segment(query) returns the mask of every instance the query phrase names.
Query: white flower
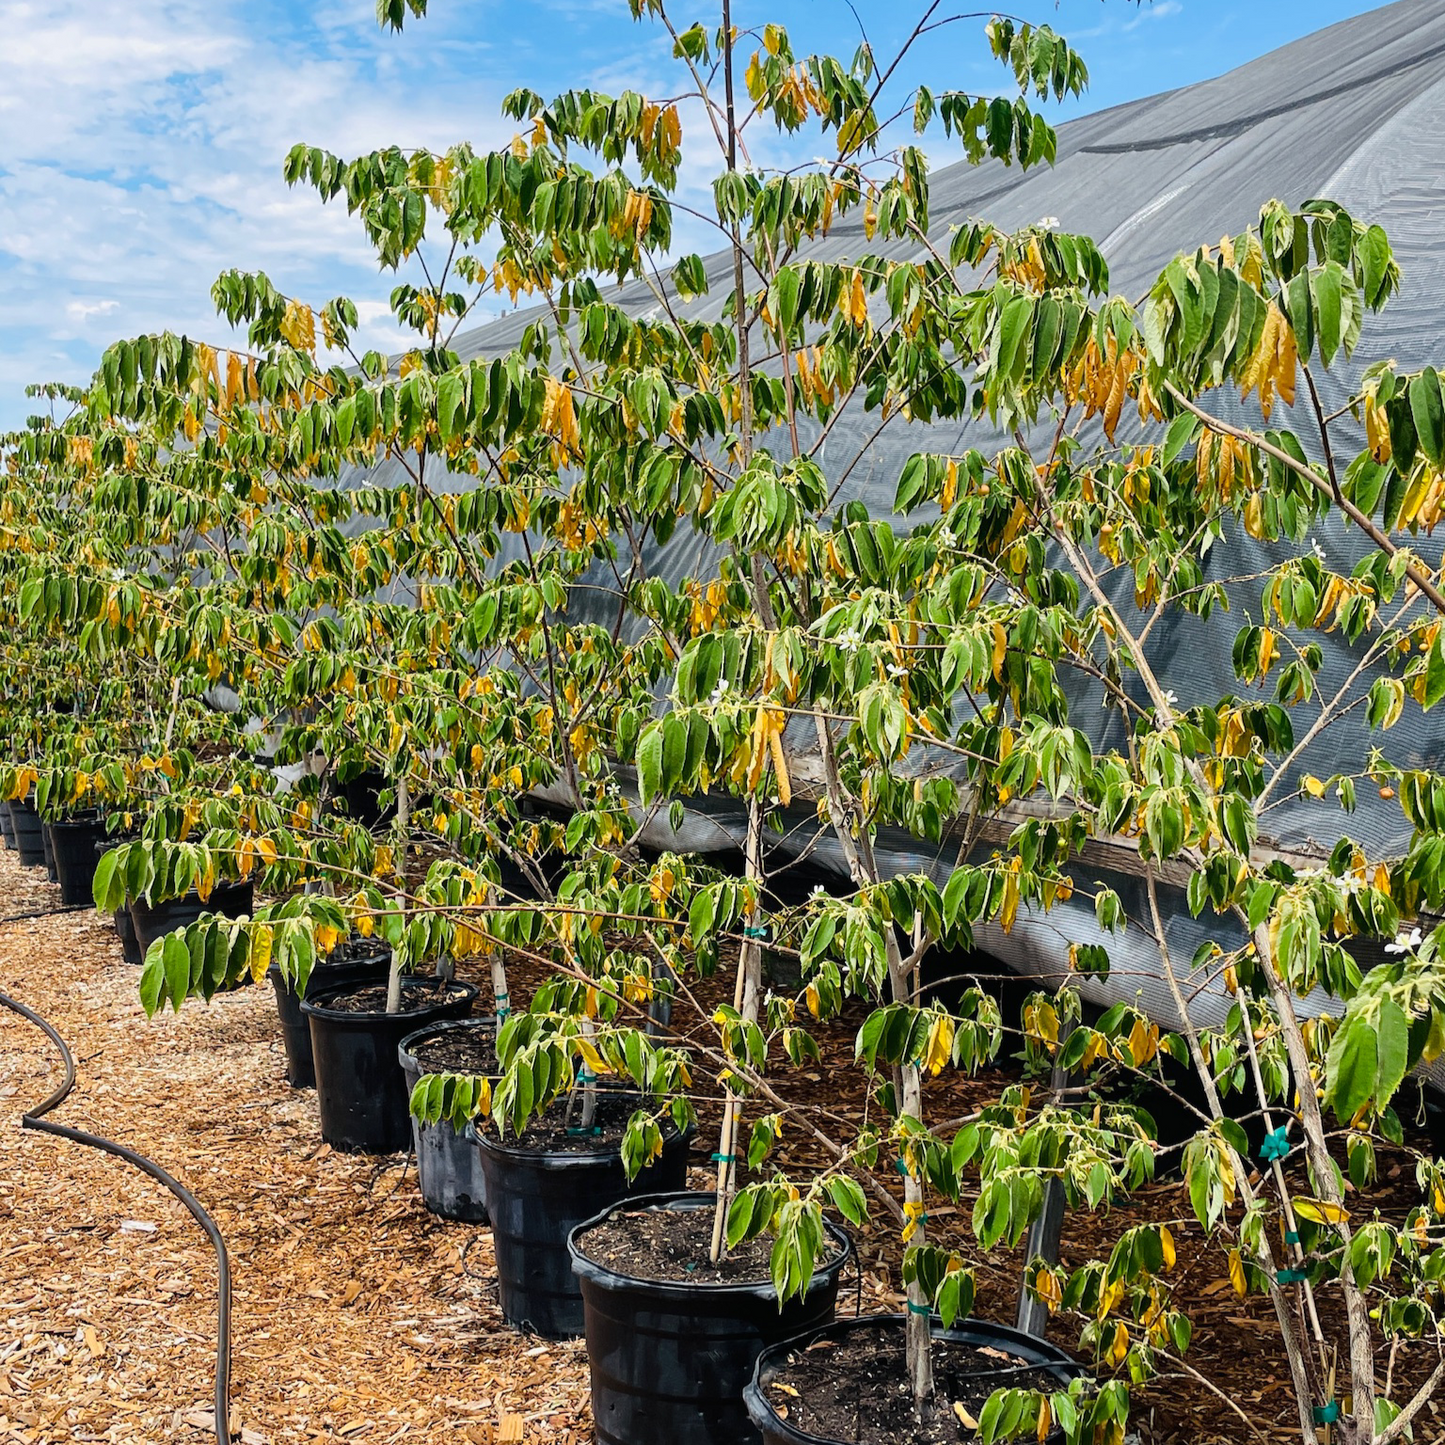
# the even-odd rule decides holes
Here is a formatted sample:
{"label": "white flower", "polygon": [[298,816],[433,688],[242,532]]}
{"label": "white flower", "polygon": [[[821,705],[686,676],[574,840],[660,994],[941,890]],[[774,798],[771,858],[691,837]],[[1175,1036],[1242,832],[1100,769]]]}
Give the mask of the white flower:
{"label": "white flower", "polygon": [[728,690],[729,684],[726,678],[720,678],[711,693],[711,701],[715,703],[719,702]]}
{"label": "white flower", "polygon": [[1311,549],[1316,558],[1323,564],[1327,560],[1325,551],[1317,539],[1310,537],[1310,543]]}
{"label": "white flower", "polygon": [[904,677],[907,673],[907,668],[898,664],[890,663],[886,665],[886,671],[889,676],[893,678]]}
{"label": "white flower", "polygon": [[1420,928],[1416,927],[1411,929],[1408,933],[1402,932],[1397,935],[1393,943],[1385,945],[1385,952],[1392,954],[1401,954],[1413,952],[1422,942],[1422,934]]}
{"label": "white flower", "polygon": [[1060,226],[1060,219],[1054,216],[1044,216],[1038,221],[1037,226],[1042,229],[1049,230],[1057,230]]}

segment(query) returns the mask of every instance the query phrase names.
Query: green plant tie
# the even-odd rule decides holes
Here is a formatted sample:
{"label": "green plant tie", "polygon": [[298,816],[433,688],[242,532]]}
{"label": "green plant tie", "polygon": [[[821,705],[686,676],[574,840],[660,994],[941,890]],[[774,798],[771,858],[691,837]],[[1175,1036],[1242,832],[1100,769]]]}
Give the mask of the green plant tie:
{"label": "green plant tie", "polygon": [[768,937],[768,930],[766,925],[761,926],[745,925],[743,931],[746,938],[764,940]]}
{"label": "green plant tie", "polygon": [[511,1011],[509,1005],[509,993],[506,989],[495,994],[495,999],[498,1019],[509,1017]]}
{"label": "green plant tie", "polygon": [[1301,1236],[1297,1231],[1291,1230],[1287,1230],[1284,1237],[1286,1245],[1297,1245],[1301,1244]]}
{"label": "green plant tie", "polygon": [[1323,1406],[1314,1406],[1312,1412],[1313,1420],[1316,1425],[1329,1425],[1335,1423],[1339,1420],[1341,1412],[1339,1401],[1331,1401]]}
{"label": "green plant tie", "polygon": [[1303,1269],[1288,1268],[1277,1271],[1276,1282],[1282,1285],[1304,1281],[1308,1276],[1308,1271]]}
{"label": "green plant tie", "polygon": [[1260,1150],[1260,1158],[1266,1161],[1284,1160],[1290,1152],[1291,1148],[1288,1136],[1288,1128],[1286,1124],[1266,1135]]}
{"label": "green plant tie", "polygon": [[589,1068],[584,1065],[579,1071],[578,1076],[578,1081],[581,1085],[585,1086],[596,1082],[597,1076]]}
{"label": "green plant tie", "polygon": [[924,1316],[930,1316],[932,1311],[930,1306],[917,1304],[911,1301],[906,1301],[907,1310],[911,1313]]}
{"label": "green plant tie", "polygon": [[725,1163],[735,1163],[738,1156],[730,1153],[726,1154],[715,1152],[710,1156],[714,1162]]}
{"label": "green plant tie", "polygon": [[566,1132],[570,1136],[596,1136],[601,1134],[602,1130],[601,1126],[594,1126],[590,1127],[569,1127]]}
{"label": "green plant tie", "polygon": [[906,1178],[910,1174],[904,1158],[900,1157],[895,1162],[895,1167],[898,1174]]}

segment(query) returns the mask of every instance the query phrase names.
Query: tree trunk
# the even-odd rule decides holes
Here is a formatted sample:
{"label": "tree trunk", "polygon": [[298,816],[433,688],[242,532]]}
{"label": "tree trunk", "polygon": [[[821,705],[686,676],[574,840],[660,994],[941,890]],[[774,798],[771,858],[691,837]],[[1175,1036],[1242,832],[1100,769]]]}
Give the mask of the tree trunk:
{"label": "tree trunk", "polygon": [[[410,826],[410,799],[407,779],[403,777],[397,782],[397,830],[400,842],[400,853],[396,865],[398,880],[398,899],[405,909],[407,852]],[[386,1013],[395,1013],[400,1010],[402,987],[402,970],[397,951],[393,949],[388,978]]]}
{"label": "tree trunk", "polygon": [[[727,1212],[736,1191],[738,1143],[737,1129],[742,1101],[728,1086],[719,1143],[715,1209],[710,1255],[715,1265],[725,1254]],[[762,949],[754,909],[749,910],[740,949],[735,987],[734,1004],[745,1023],[756,1023],[759,1011]],[[762,844],[762,808],[755,797],[749,800],[748,829],[745,858],[746,876],[760,895],[764,879]]]}

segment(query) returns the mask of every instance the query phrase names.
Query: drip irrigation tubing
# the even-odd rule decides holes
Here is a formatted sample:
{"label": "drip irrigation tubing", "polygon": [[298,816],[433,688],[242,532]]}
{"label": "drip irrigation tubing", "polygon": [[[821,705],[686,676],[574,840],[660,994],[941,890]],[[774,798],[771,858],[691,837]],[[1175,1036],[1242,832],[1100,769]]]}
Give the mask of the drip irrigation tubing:
{"label": "drip irrigation tubing", "polygon": [[[214,1427],[218,1445],[231,1445],[229,1397],[231,1342],[230,1320],[231,1286],[228,1254],[217,1224],[191,1191],[151,1159],[113,1140],[50,1121],[45,1117],[66,1100],[76,1084],[76,1067],[72,1052],[56,1028],[48,1020],[29,1007],[0,990],[0,1003],[44,1032],[59,1051],[64,1067],[64,1080],[43,1102],[22,1114],[21,1126],[102,1151],[125,1161],[160,1184],[184,1205],[208,1237],[218,1260],[218,1312],[214,1404]],[[7,923],[73,909],[56,909],[0,920]]]}

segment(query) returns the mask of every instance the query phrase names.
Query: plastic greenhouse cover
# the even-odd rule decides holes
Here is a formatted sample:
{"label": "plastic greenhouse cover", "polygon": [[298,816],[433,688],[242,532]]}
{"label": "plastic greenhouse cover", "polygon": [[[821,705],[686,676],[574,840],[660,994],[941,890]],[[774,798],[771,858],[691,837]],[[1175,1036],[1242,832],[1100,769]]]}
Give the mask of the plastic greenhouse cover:
{"label": "plastic greenhouse cover", "polygon": [[[931,174],[932,239],[945,245],[951,228],[977,218],[1010,230],[1047,220],[1098,240],[1110,265],[1112,292],[1139,299],[1172,257],[1253,224],[1264,201],[1328,197],[1388,231],[1403,273],[1402,293],[1365,329],[1364,358],[1395,357],[1406,370],[1437,360],[1445,321],[1445,0],[1400,0],[1287,45],[1221,77],[1087,116],[1059,128],[1056,164],[1024,173],[993,163],[942,167]],[[1101,938],[1089,902],[1076,899],[1046,915],[1021,913],[1008,937],[993,926],[979,935],[979,946],[1021,973],[1056,982],[1067,972],[1070,942],[1104,942],[1114,964],[1109,980],[1080,979],[1086,997],[1100,1004],[1134,1000],[1167,1027],[1177,1023],[1157,948],[1138,928]],[[978,425],[878,427],[878,416],[855,407],[837,419],[818,456],[835,477],[866,446],[837,500],[862,500],[876,517],[889,515],[902,463],[916,450],[988,449],[993,439]],[[1214,702],[1238,686],[1229,662],[1235,632],[1261,609],[1259,583],[1233,587],[1230,612],[1163,619],[1149,643],[1180,703]],[[1403,850],[1409,832],[1397,806],[1386,806],[1366,787],[1357,812],[1347,818],[1333,800],[1296,799],[1270,812],[1270,843],[1290,852],[1326,852],[1346,830],[1372,854]],[[744,826],[741,813],[705,799],[674,836],[663,819],[648,841],[703,850],[738,847]],[[1372,741],[1359,713],[1313,742],[1299,768],[1323,777],[1357,770]],[[957,843],[930,850],[906,835],[888,831],[879,841],[879,861],[895,872],[927,870],[942,882],[956,859]],[[675,581],[711,570],[707,544],[682,527],[647,558],[650,573]],[[837,260],[865,252],[907,258],[907,245],[864,241],[861,223],[847,217],[825,239],[803,246],[799,259]],[[464,358],[503,355],[541,311],[520,310],[460,337],[454,347]],[[1206,576],[1250,576],[1270,566],[1274,552],[1240,532],[1208,554]],[[1169,891],[1176,904],[1167,939],[1181,982],[1198,945],[1223,925],[1209,914],[1192,920],[1179,890]],[[1405,766],[1438,762],[1440,747],[1431,726],[1417,719],[1390,732],[1390,757]],[[1334,516],[1322,523],[1315,538],[1334,567],[1348,570],[1370,544]],[[706,261],[711,294],[675,308],[684,315],[716,320],[731,286],[731,259],[722,252]],[[1119,743],[1117,716],[1079,689],[1073,721],[1101,744]],[[1337,690],[1352,668],[1356,649],[1333,633],[1322,637],[1321,695]],[[804,826],[773,842],[782,849],[812,847],[812,862],[843,872],[835,844]],[[1360,370],[1342,362],[1318,378],[1327,411],[1341,406]],[[1119,891],[1132,917],[1146,913],[1137,879],[1080,868],[1081,880],[1101,878]],[[657,311],[656,296],[639,281],[609,292],[607,298],[643,316]],[[1221,985],[1191,1006],[1198,1024],[1218,1023],[1228,1006]],[[1309,450],[1313,422],[1276,413]],[[366,474],[368,480],[402,481],[394,462]],[[1124,577],[1117,601],[1132,606],[1132,580]],[[443,485],[460,490],[471,480],[452,476]]]}

